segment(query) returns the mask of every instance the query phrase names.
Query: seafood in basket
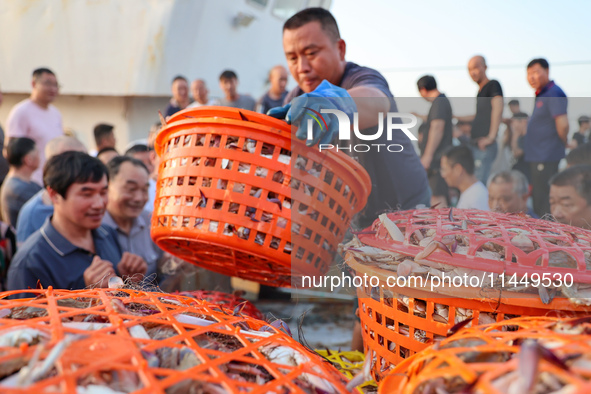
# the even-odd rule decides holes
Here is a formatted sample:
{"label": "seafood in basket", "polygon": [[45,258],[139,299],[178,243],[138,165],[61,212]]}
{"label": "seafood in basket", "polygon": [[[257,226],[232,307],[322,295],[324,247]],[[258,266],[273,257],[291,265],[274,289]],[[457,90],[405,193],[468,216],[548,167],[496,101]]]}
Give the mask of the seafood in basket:
{"label": "seafood in basket", "polygon": [[[466,321],[468,326],[475,324],[487,324],[521,316],[551,316],[574,317],[588,313],[590,309],[586,291],[590,277],[588,270],[591,232],[582,231],[572,234],[572,227],[516,216],[471,210],[447,209],[424,209],[381,214],[371,227],[357,233],[350,242],[341,246],[345,261],[356,277],[377,279],[370,283],[366,280],[357,289],[362,333],[366,350],[372,350],[372,374],[378,382],[395,367],[412,355],[445,338],[455,324]],[[545,276],[557,274],[561,279],[572,278],[567,284],[532,282],[532,278]],[[524,238],[531,240],[533,248],[529,247]]]}
{"label": "seafood in basket", "polygon": [[588,393],[591,388],[591,316],[573,319],[564,319],[544,317],[525,317],[464,329],[406,360],[394,369],[382,382],[379,389],[379,393],[424,394],[454,393],[559,394],[569,393],[576,394]]}
{"label": "seafood in basket", "polygon": [[345,392],[347,381],[331,365],[300,345],[287,334],[263,322],[203,301],[160,293],[120,289],[104,289],[69,291],[49,289],[43,290],[28,290],[35,298],[14,300],[6,299],[19,291],[0,293],[0,393],[20,392],[109,393],[239,393],[338,393]]}
{"label": "seafood in basket", "polygon": [[244,315],[254,318],[254,319],[265,320],[262,312],[253,304],[249,301],[244,299],[238,294],[230,294],[218,291],[197,290],[193,291],[185,291],[173,294],[177,295],[194,298],[216,304],[233,311],[239,312]]}
{"label": "seafood in basket", "polygon": [[420,276],[438,283],[459,283],[463,286],[440,286],[441,292],[452,296],[458,295],[458,287],[479,288],[491,298],[504,292],[527,294],[540,299],[544,304],[548,304],[556,297],[567,297],[574,305],[591,305],[591,231],[519,215],[504,214],[474,210],[446,209],[426,209],[380,215],[371,228],[363,231],[346,245],[341,245],[342,251],[352,253],[358,260],[385,270],[394,272],[399,276]]}

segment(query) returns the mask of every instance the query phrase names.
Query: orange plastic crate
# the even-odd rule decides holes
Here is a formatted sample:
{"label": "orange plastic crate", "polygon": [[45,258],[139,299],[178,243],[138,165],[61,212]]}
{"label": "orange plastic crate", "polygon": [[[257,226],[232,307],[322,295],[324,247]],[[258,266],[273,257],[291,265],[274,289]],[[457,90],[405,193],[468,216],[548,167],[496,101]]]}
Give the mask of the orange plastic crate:
{"label": "orange plastic crate", "polygon": [[[104,289],[73,291],[49,290],[27,290],[38,295],[33,299],[9,300],[5,298],[20,291],[0,292],[0,393],[85,392],[107,386],[116,392],[131,392],[141,394],[204,392],[209,393],[316,393],[317,389],[335,393],[344,392],[346,382],[336,369],[316,355],[309,352],[289,336],[261,321],[242,316],[234,316],[218,306],[190,298],[159,293]],[[57,354],[48,371],[34,378],[25,376],[24,386],[17,388],[17,372],[30,363],[38,367],[53,355]],[[30,361],[39,356],[39,362]]]}
{"label": "orange plastic crate", "polygon": [[[563,297],[554,298],[549,304],[545,304],[535,295],[490,288],[454,287],[440,287],[432,292],[430,288],[416,287],[410,282],[406,287],[389,286],[398,273],[359,260],[358,249],[354,248],[346,252],[345,261],[357,276],[373,276],[379,279],[378,287],[362,286],[357,289],[363,338],[366,348],[375,351],[377,358],[372,371],[377,382],[407,358],[443,338],[455,323],[472,317],[476,323],[484,324],[520,316],[552,316],[571,317],[587,313],[591,308],[584,305],[578,305]],[[523,274],[529,269],[533,272],[555,272],[572,274],[577,281],[589,279],[585,264],[585,252],[591,249],[584,243],[591,239],[591,233],[579,229],[577,241],[573,240],[572,227],[509,215],[470,210],[453,210],[454,220],[449,221],[449,209],[405,211],[387,215],[405,235],[404,242],[392,241],[377,222],[357,236],[363,244],[397,254],[412,257],[424,249],[410,243],[410,235],[419,229],[437,229],[436,241],[449,234],[461,234],[470,238],[470,246],[466,254],[448,254],[438,250],[428,257],[428,261],[468,269],[481,269],[487,272],[513,274]],[[535,239],[543,245],[543,231],[553,231],[552,236],[571,246],[547,245],[528,254],[512,245],[506,229],[526,229],[534,234]],[[503,247],[507,256],[517,256],[516,261],[486,259],[476,254],[483,244],[493,241]],[[577,263],[573,268],[556,268],[549,265],[549,255],[554,252],[568,253]],[[480,236],[477,229],[498,230],[502,236],[494,238]],[[476,222],[466,230],[450,227],[465,220]],[[438,311],[447,315],[443,320]]]}
{"label": "orange plastic crate", "polygon": [[[438,387],[452,393],[462,392],[468,385],[472,385],[470,392],[488,394],[501,394],[526,391],[517,387],[522,374],[519,370],[520,363],[539,363],[534,388],[530,393],[568,392],[578,394],[589,393],[591,377],[591,324],[571,320],[543,317],[524,317],[496,323],[464,329],[406,360],[394,369],[382,382],[379,387],[379,393],[398,393],[402,394],[433,393],[434,388]],[[537,360],[528,358],[520,362],[521,344],[528,339],[536,340],[541,345],[551,350],[559,359],[564,360],[568,370],[563,369],[541,357]],[[558,383],[557,387],[552,388],[543,386],[544,382]]]}
{"label": "orange plastic crate", "polygon": [[283,121],[249,111],[223,107],[206,107],[181,111],[172,117],[156,138],[156,150],[161,158],[155,205],[152,222],[152,238],[161,248],[185,260],[214,271],[255,281],[268,285],[287,287],[299,284],[301,275],[318,276],[327,272],[337,246],[344,236],[353,215],[364,207],[371,188],[369,176],[360,165],[343,153],[321,152],[292,137],[290,126]]}

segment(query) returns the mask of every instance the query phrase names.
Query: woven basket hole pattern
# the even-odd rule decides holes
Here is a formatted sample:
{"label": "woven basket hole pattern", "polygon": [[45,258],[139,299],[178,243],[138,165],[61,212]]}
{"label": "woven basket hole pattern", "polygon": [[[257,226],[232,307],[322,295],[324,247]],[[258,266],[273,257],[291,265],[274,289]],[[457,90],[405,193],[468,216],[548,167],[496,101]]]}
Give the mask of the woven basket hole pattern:
{"label": "woven basket hole pattern", "polygon": [[[165,146],[161,173],[166,174],[166,169],[176,169],[175,174],[179,174],[179,169],[186,168],[186,175],[162,176],[159,180],[159,193],[156,200],[156,206],[161,208],[174,207],[177,214],[160,214],[155,223],[157,227],[194,229],[228,237],[237,237],[247,242],[282,253],[287,260],[296,260],[323,271],[327,269],[334,253],[337,242],[344,234],[350,220],[346,206],[355,206],[358,201],[356,195],[343,180],[320,163],[298,155],[291,168],[292,178],[287,177],[287,166],[283,169],[272,168],[278,162],[289,166],[292,152],[269,143],[248,138],[223,134],[194,134],[196,129],[189,129],[184,134],[170,139]],[[192,255],[193,244],[177,240],[166,240],[167,249],[174,250],[178,257],[187,257]],[[252,156],[251,162],[223,158],[223,150]],[[209,148],[210,156],[213,148],[218,148],[222,157],[194,156],[200,152],[193,147]],[[192,175],[191,167],[200,167],[200,175]],[[270,159],[267,168],[260,163],[262,158]],[[333,188],[332,197],[327,197],[326,188]],[[286,230],[291,230],[292,240],[286,235]],[[216,170],[209,177],[208,169]],[[214,174],[227,174],[223,178]],[[228,257],[236,252],[227,252]],[[193,156],[187,156],[189,151]]]}

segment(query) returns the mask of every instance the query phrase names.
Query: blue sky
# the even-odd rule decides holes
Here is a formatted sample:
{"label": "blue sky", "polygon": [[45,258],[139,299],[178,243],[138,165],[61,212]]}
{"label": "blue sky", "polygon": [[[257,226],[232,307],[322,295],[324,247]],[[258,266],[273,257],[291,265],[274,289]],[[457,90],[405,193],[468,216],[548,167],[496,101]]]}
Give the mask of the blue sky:
{"label": "blue sky", "polygon": [[[422,0],[418,1],[354,0],[334,0],[331,9],[339,24],[341,35],[347,43],[347,60],[378,69],[387,79],[394,95],[398,97],[417,97],[416,81],[421,75],[432,74],[437,79],[440,89],[449,96],[462,97],[474,97],[478,87],[469,77],[466,67],[469,58],[476,54],[485,55],[488,65],[488,77],[500,80],[506,97],[530,97],[534,94],[526,79],[526,65],[532,58],[545,57],[550,63],[550,77],[563,88],[569,97],[591,97],[591,1],[583,0],[574,1],[522,0],[512,2],[501,0],[493,2],[459,0],[451,1]],[[565,65],[577,61],[586,61],[581,65]]]}

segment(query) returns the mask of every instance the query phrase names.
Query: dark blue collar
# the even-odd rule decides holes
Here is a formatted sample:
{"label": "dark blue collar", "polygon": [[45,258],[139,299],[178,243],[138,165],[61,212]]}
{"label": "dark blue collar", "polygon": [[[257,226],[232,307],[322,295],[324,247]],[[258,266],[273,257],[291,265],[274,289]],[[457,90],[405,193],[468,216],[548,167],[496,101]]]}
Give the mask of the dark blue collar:
{"label": "dark blue collar", "polygon": [[541,95],[543,94],[549,89],[555,85],[554,81],[552,80],[541,89],[537,91],[536,92],[536,97]]}
{"label": "dark blue collar", "polygon": [[[92,253],[76,246],[69,241],[60,233],[59,233],[51,223],[52,215],[46,219],[40,230],[41,235],[55,252],[62,257],[77,251],[83,251],[86,253]],[[107,238],[109,234],[107,230],[101,226],[100,227],[92,231],[93,240],[95,240],[95,249],[96,247],[96,240]]]}

